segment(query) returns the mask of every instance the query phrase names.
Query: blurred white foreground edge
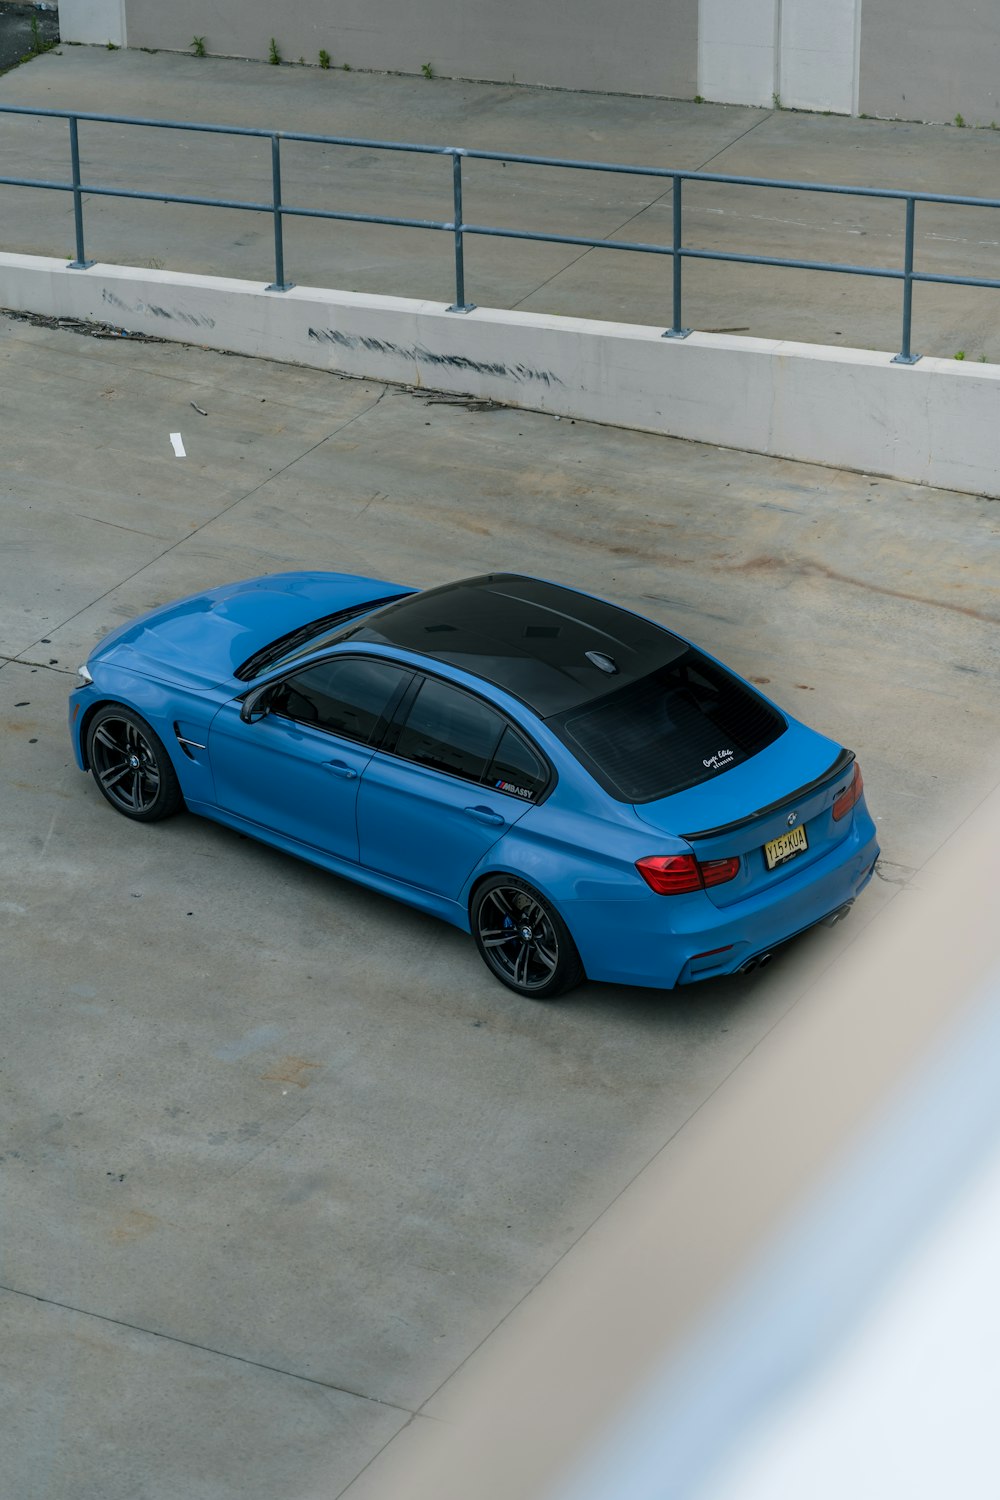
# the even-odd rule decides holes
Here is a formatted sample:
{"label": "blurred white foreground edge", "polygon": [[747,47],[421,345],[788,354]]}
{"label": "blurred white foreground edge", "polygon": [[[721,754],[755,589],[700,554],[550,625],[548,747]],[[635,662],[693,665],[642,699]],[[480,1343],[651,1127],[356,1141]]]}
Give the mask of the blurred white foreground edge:
{"label": "blurred white foreground edge", "polygon": [[995,1395],[1000,1386],[1000,1086],[1000,787],[864,931],[681,1133],[426,1409],[438,1421],[414,1424],[347,1494],[351,1500],[620,1500],[917,1500],[996,1495]]}

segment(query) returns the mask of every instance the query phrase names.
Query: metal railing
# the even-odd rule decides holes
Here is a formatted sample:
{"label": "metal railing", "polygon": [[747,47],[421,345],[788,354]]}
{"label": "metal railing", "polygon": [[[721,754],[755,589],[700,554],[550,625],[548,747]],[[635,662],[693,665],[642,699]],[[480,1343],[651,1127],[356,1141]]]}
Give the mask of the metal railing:
{"label": "metal railing", "polygon": [[[902,282],[902,323],[900,351],[892,362],[911,365],[921,357],[911,351],[912,297],[916,281],[1000,290],[1000,278],[953,276],[914,269],[915,213],[917,203],[998,209],[1000,199],[722,174],[358,138],[0,104],[0,114],[61,118],[68,121],[71,181],[0,176],[0,185],[68,192],[73,196],[76,253],[70,269],[87,269],[95,263],[85,257],[83,195],[133,199],[266,213],[274,220],[274,278],[266,290],[285,293],[293,284],[285,276],[283,221],[289,217],[325,219],[445,232],[453,237],[455,299],[447,311],[466,314],[476,306],[465,298],[464,236],[479,235],[664,256],[672,258],[672,320],[663,337],[682,340],[693,330],[682,325],[682,271],[685,258],[891,279]],[[683,244],[682,191],[685,181],[897,201],[905,204],[904,255],[901,269],[706,249]],[[476,160],[647,177],[672,184],[672,240],[669,245],[517,229],[464,222],[462,206],[462,160]],[[261,202],[139,190],[82,181],[78,130],[80,121],[259,138],[270,141],[272,186],[271,201]],[[282,201],[281,141],[298,142],[450,157],[452,164],[452,219],[443,221],[295,206]]]}

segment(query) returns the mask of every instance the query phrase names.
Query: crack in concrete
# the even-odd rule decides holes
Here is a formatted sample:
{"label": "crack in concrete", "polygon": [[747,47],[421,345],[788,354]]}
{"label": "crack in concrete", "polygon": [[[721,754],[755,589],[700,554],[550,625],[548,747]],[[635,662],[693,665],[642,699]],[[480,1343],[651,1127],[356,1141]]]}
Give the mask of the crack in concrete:
{"label": "crack in concrete", "polygon": [[0,1292],[95,1320],[106,1324],[166,1341],[176,1345],[213,1355],[244,1365],[315,1386],[396,1411],[411,1418],[416,1414],[411,1409],[390,1401],[315,1377],[211,1346],[157,1329],[151,1328],[106,1314],[6,1285],[0,1283]]}
{"label": "crack in concrete", "polygon": [[75,513],[77,517],[93,523],[110,527],[153,539],[164,543],[168,538],[137,528],[130,527],[108,521],[82,513]]}
{"label": "crack in concrete", "polygon": [[[539,291],[564,273],[580,263],[585,257],[601,246],[590,246],[516,302],[511,304],[512,310],[521,306]],[[670,186],[648,202],[611,231],[605,238],[610,249],[615,245],[610,236],[619,234],[622,230],[664,199],[672,195],[673,189],[673,181]],[[689,170],[703,171],[727,151],[738,144],[767,120],[773,117],[768,113],[729,142],[697,167]]]}
{"label": "crack in concrete", "polygon": [[[75,669],[62,667],[55,664],[27,659],[20,655],[14,656],[4,653],[0,653],[0,669],[6,665],[17,665],[46,670],[73,677],[77,675]],[[30,651],[30,647],[25,649]]]}
{"label": "crack in concrete", "polygon": [[[287,471],[297,463],[375,409],[381,402],[390,388],[389,383],[380,383],[383,387],[375,400],[298,454],[259,483],[227,504],[188,533],[123,578],[54,627],[53,632],[63,628],[105,598],[180,547]],[[39,663],[23,662],[19,656],[6,659],[27,665],[43,665]],[[64,669],[74,676],[72,669]],[[24,650],[32,650],[31,645]]]}

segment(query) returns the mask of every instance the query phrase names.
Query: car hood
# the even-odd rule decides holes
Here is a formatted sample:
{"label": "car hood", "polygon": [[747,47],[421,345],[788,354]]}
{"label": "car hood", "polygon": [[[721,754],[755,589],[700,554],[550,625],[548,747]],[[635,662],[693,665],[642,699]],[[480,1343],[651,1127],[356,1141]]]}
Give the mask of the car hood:
{"label": "car hood", "polygon": [[289,572],[244,580],[200,593],[147,613],[108,635],[89,658],[91,666],[108,661],[191,690],[206,690],[234,679],[235,669],[263,646],[311,621],[395,593],[407,593],[409,588],[384,580],[327,572]]}
{"label": "car hood", "polygon": [[840,744],[785,715],[788,727],[778,738],[753,757],[693,787],[659,800],[633,806],[639,818],[660,831],[684,838],[736,824],[750,825],[757,814],[788,798],[832,770],[841,752]]}

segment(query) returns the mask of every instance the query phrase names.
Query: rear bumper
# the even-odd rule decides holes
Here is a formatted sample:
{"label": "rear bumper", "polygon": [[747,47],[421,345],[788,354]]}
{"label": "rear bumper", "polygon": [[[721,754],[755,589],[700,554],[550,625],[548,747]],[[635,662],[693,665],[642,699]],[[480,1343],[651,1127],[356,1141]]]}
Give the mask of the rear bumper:
{"label": "rear bumper", "polygon": [[877,850],[871,863],[863,873],[854,895],[846,898],[826,912],[814,917],[802,927],[778,939],[766,943],[761,947],[747,951],[749,945],[742,943],[733,944],[732,950],[689,960],[681,971],[676,982],[680,986],[705,979],[735,973],[747,973],[768,963],[777,948],[812,927],[825,923],[832,925],[847,915],[856,898],[867,885],[873,876],[878,857]]}
{"label": "rear bumper", "polygon": [[863,803],[858,803],[849,835],[822,859],[807,866],[799,877],[790,876],[773,889],[720,909],[702,893],[679,897],[654,896],[616,907],[615,940],[598,943],[585,934],[607,929],[607,909],[601,924],[593,913],[575,911],[571,920],[588,976],[595,980],[663,989],[736,972],[751,959],[765,954],[828,917],[855,899],[870,881],[880,852],[874,823]]}

